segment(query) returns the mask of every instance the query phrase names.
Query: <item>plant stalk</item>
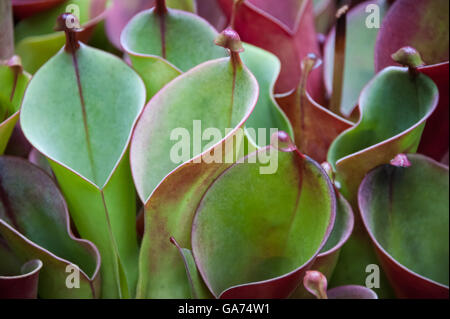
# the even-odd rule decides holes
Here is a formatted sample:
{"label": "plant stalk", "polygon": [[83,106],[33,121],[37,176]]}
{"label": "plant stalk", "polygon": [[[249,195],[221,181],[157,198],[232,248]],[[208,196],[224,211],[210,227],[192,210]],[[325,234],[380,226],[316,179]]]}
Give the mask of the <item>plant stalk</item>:
{"label": "plant stalk", "polygon": [[14,54],[14,41],[13,24],[13,20],[11,0],[0,0],[0,31],[1,29],[0,36],[0,60],[9,60]]}

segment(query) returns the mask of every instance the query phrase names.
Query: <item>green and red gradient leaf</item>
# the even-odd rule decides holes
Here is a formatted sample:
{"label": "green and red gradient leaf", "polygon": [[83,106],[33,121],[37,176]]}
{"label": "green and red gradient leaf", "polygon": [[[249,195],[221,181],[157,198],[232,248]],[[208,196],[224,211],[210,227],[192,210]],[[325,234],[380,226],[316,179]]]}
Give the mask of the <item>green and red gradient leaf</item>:
{"label": "green and red gradient leaf", "polygon": [[[153,97],[147,105],[137,125],[132,141],[130,155],[134,180],[139,196],[146,205],[145,220],[145,229],[140,258],[140,275],[137,293],[138,298],[187,298],[191,296],[190,287],[183,262],[176,247],[169,242],[170,237],[174,237],[182,248],[190,249],[192,219],[199,201],[210,184],[223,170],[244,154],[235,153],[226,147],[236,139],[242,140],[243,136],[235,136],[248,118],[255,107],[259,91],[257,81],[240,59],[238,52],[231,52],[231,57],[205,62],[181,75],[167,85]],[[226,137],[207,136],[196,146],[197,140],[202,138],[202,132],[194,131],[193,120],[201,121],[202,128],[216,128],[226,133]],[[169,138],[176,128],[185,128],[188,140],[183,140],[184,135],[175,136],[171,142]],[[172,151],[178,144],[177,155],[182,148],[186,153],[175,162],[171,155]],[[229,30],[220,39],[236,40],[237,35]],[[205,156],[216,156],[220,153],[219,160],[206,163]],[[231,163],[224,160],[230,151],[233,157]]]}
{"label": "green and red gradient leaf", "polygon": [[[337,203],[336,212],[336,217],[332,231],[326,243],[318,255],[310,269],[320,271],[326,278],[330,279],[337,264],[339,257],[341,248],[349,238],[352,233],[354,224],[354,215],[351,207],[344,197],[335,190]],[[309,297],[309,293],[304,289],[303,285],[299,285],[295,292],[291,296],[291,298],[302,298]]]}
{"label": "green and red gradient leaf", "polygon": [[[54,181],[42,170],[24,160],[19,158],[3,156],[0,160],[0,235],[10,250],[17,256],[17,260],[23,263],[30,260],[39,260],[43,265],[34,264],[36,270],[40,269],[39,278],[39,298],[99,298],[101,286],[99,271],[101,262],[100,255],[96,247],[89,241],[77,238],[72,234],[66,202]],[[69,274],[66,270],[67,265],[80,269],[80,286],[76,289],[70,289],[66,284],[66,280]],[[28,278],[32,280],[37,280],[37,278]]]}
{"label": "green and red gradient leaf", "polygon": [[375,246],[383,267],[398,297],[403,298],[449,298],[449,244],[448,240],[449,232],[449,177],[448,168],[431,159],[419,154],[409,154],[407,158],[407,165],[383,165],[370,172],[364,179],[359,189],[358,200],[362,218],[365,226]]}
{"label": "green and red gradient leaf", "polygon": [[[333,187],[327,175],[317,163],[300,153],[292,145],[280,151],[272,146],[262,149],[244,158],[223,172],[209,188],[199,204],[192,227],[192,245],[193,253],[198,269],[211,292],[216,298],[287,298],[301,282],[305,271],[311,266],[328,238],[334,223],[336,208],[336,201]],[[276,172],[266,175],[260,173],[261,164],[256,157],[268,153],[269,157],[277,161],[278,165]]]}
{"label": "green and red gradient leaf", "polygon": [[436,86],[430,78],[420,73],[415,74],[413,70],[397,67],[389,67],[378,73],[364,89],[359,99],[359,105],[361,117],[356,125],[342,133],[332,144],[328,153],[328,160],[336,173],[336,180],[340,186],[340,190],[352,205],[356,203],[357,191],[360,183],[367,172],[379,165],[387,163],[399,153],[416,152],[425,123],[437,106],[438,98],[438,91]]}
{"label": "green and red gradient leaf", "polygon": [[397,65],[389,57],[401,47],[408,46],[415,48],[421,55],[426,66],[418,67],[419,71],[431,77],[438,87],[440,98],[437,109],[427,123],[419,149],[419,152],[440,161],[448,151],[449,139],[449,102],[448,98],[449,60],[449,2],[445,0],[425,0],[421,1],[407,0],[398,0],[393,4],[380,29],[375,49],[375,68],[377,72],[390,65]]}
{"label": "green and red gradient leaf", "polygon": [[[29,85],[23,101],[21,117],[21,125],[26,137],[35,148],[49,159],[53,171],[67,201],[74,221],[81,236],[95,243],[102,255],[102,289],[104,297],[124,297],[133,295],[137,279],[138,246],[135,223],[136,213],[136,203],[128,156],[128,147],[132,131],[145,103],[145,87],[138,75],[120,59],[107,53],[94,49],[74,40],[73,32],[66,29],[68,40],[66,46],[36,73]],[[67,16],[63,14],[58,21],[63,24]]]}

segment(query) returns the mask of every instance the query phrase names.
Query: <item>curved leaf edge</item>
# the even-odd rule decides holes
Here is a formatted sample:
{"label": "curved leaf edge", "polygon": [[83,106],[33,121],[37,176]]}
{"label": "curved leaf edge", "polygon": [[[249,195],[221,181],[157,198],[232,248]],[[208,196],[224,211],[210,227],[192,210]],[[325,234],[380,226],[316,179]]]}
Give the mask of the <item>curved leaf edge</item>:
{"label": "curved leaf edge", "polygon": [[[328,190],[331,200],[331,206],[330,221],[321,243],[314,254],[304,263],[298,267],[283,275],[275,277],[270,279],[247,283],[235,285],[228,288],[223,291],[217,296],[210,285],[204,270],[199,263],[193,248],[192,253],[193,257],[198,270],[206,286],[212,295],[217,299],[222,299],[227,298],[226,295],[232,291],[244,287],[250,287],[262,284],[271,283],[297,274],[313,264],[321,250],[325,245],[332,231],[335,222],[337,205],[334,187],[327,173],[323,169],[321,165],[311,158],[299,152],[296,146],[293,150],[289,150],[286,152],[293,152],[297,156],[301,157],[308,161],[315,166],[324,178],[328,186]],[[245,156],[224,170],[208,187],[199,203],[199,206],[208,191],[220,177],[236,166],[245,162],[249,157],[254,156],[259,152],[265,152],[271,148],[275,151],[279,151],[271,145],[268,145]],[[199,211],[198,206],[193,220],[191,234],[195,232],[196,226],[196,219]],[[191,247],[195,247],[194,242],[194,236],[191,236]],[[290,293],[295,292],[294,288]]]}
{"label": "curved leaf edge", "polygon": [[[147,206],[152,196],[159,187],[169,176],[173,174],[181,167],[190,163],[200,162],[204,155],[209,153],[234,135],[245,123],[250,116],[256,106],[259,94],[259,86],[257,80],[247,67],[243,63],[242,66],[248,73],[250,77],[255,84],[256,90],[253,94],[252,105],[249,110],[237,125],[225,136],[219,141],[204,151],[185,162],[180,164],[165,175],[152,191],[147,198],[144,198],[137,189],[138,195],[144,204],[146,206]],[[164,93],[164,91],[180,82],[186,77],[190,76],[191,73],[198,72],[203,66],[215,63],[215,62],[230,59],[230,57],[226,57],[208,61],[200,64],[187,71],[174,79],[161,89],[158,93],[154,95],[152,99]],[[133,143],[131,141],[130,150],[130,161],[131,163],[134,151]],[[148,106],[152,100],[151,99],[143,109],[139,117],[139,119],[143,116]],[[133,178],[133,181],[136,181],[134,169],[131,169],[131,174]],[[136,129],[134,129],[131,138],[132,141],[135,137]],[[247,134],[243,137],[247,139]],[[133,167],[132,163],[130,167]]]}
{"label": "curved leaf edge", "polygon": [[[358,192],[358,206],[360,213],[360,217],[363,223],[364,227],[376,249],[392,263],[396,266],[410,275],[425,283],[433,285],[440,288],[449,289],[449,286],[443,284],[435,281],[419,274],[408,268],[400,263],[387,252],[381,245],[377,240],[370,227],[365,213],[364,212],[364,207],[362,207],[362,202],[363,190],[368,182],[371,176],[377,172],[375,171],[384,165],[375,168],[369,172],[367,174],[364,179],[361,183]],[[441,169],[448,171],[449,167],[426,156],[421,154],[407,154],[408,157],[412,157],[423,160]]]}

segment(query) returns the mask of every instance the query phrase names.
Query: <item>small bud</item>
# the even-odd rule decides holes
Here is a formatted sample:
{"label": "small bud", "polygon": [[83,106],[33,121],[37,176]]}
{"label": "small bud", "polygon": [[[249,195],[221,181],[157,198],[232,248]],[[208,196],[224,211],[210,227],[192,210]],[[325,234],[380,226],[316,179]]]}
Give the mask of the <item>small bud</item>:
{"label": "small bud", "polygon": [[219,34],[215,40],[215,44],[230,50],[233,53],[239,53],[244,51],[240,38],[237,32],[230,28],[227,28]]}
{"label": "small bud", "polygon": [[59,15],[56,22],[55,31],[64,31],[66,38],[66,44],[64,48],[66,52],[73,53],[79,48],[79,44],[76,36],[76,32],[80,31],[80,25],[78,20],[76,16],[70,13],[64,13]]}
{"label": "small bud", "polygon": [[280,151],[287,152],[291,152],[295,150],[296,148],[295,144],[293,142],[288,134],[284,131],[276,131],[271,137],[271,144],[272,146]]}
{"label": "small bud", "polygon": [[407,46],[398,50],[398,51],[391,55],[392,59],[396,62],[404,66],[414,69],[416,68],[424,65],[424,63],[418,51],[411,47]]}
{"label": "small bud", "polygon": [[317,271],[306,271],[306,273],[303,280],[304,287],[305,287],[307,291],[314,295],[317,299],[328,299],[327,294],[327,280],[326,278],[321,272]]}
{"label": "small bud", "polygon": [[78,18],[74,15],[70,13],[64,13],[60,15],[59,15],[57,19],[55,28],[53,29],[56,31],[66,31],[64,32],[70,31],[75,32],[80,30],[80,24]]}
{"label": "small bud", "polygon": [[411,164],[408,158],[405,154],[398,154],[395,158],[390,161],[390,164],[397,167],[410,167],[411,165]]}

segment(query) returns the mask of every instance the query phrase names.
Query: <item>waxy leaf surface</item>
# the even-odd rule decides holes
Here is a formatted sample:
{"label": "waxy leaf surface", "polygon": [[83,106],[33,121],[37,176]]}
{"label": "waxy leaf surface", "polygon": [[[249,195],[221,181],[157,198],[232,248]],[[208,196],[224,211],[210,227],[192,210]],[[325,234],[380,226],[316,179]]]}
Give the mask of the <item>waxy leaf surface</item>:
{"label": "waxy leaf surface", "polygon": [[[99,274],[100,262],[100,255],[96,247],[89,241],[75,238],[70,229],[70,222],[66,204],[63,197],[53,180],[42,170],[22,159],[11,157],[0,157],[0,234],[22,263],[36,259],[43,263],[39,276],[39,298],[92,298],[99,297],[100,289],[100,278]],[[80,270],[80,287],[76,289],[70,289],[66,284],[69,273],[65,270],[69,266],[75,267]]]}
{"label": "waxy leaf surface", "polygon": [[360,185],[358,199],[362,218],[380,257],[383,266],[399,298],[448,298],[449,270],[449,179],[448,168],[422,155],[412,154],[408,157],[411,167],[399,167],[391,165],[383,165],[370,172]]}
{"label": "waxy leaf surface", "polygon": [[145,102],[145,89],[142,81],[135,72],[116,57],[81,44],[73,54],[63,49],[44,65],[35,75],[28,88],[22,105],[21,124],[25,135],[35,148],[50,159],[52,168],[68,203],[74,221],[82,237],[90,240],[96,244],[102,255],[103,263],[102,272],[103,296],[108,297],[126,296],[134,291],[137,278],[137,271],[136,267],[138,252],[135,223],[136,211],[135,194],[128,159],[128,146],[132,130]]}

